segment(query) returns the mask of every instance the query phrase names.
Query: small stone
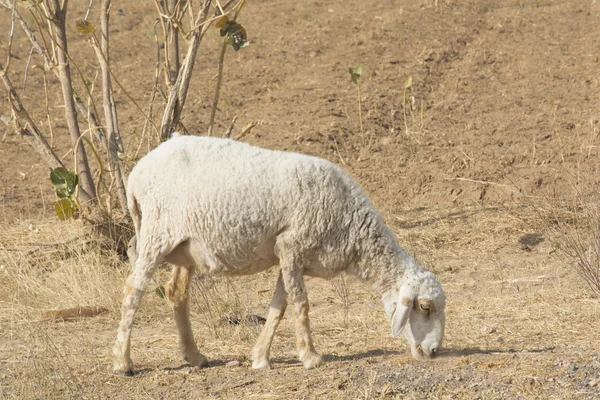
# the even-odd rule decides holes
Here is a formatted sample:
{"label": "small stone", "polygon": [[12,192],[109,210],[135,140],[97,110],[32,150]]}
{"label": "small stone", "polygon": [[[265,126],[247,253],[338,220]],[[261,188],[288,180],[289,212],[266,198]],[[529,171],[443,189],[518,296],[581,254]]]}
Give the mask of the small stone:
{"label": "small stone", "polygon": [[578,368],[576,364],[574,363],[570,363],[568,367],[569,372],[573,372],[577,371]]}
{"label": "small stone", "polygon": [[597,379],[594,379],[590,380],[587,384],[587,386],[592,387],[594,387],[598,385],[598,381]]}
{"label": "small stone", "polygon": [[497,328],[495,327],[484,327],[483,332],[486,334],[491,334],[496,332],[497,330]]}
{"label": "small stone", "polygon": [[227,363],[226,362],[226,367],[239,367],[241,365],[240,361],[236,360],[234,360]]}

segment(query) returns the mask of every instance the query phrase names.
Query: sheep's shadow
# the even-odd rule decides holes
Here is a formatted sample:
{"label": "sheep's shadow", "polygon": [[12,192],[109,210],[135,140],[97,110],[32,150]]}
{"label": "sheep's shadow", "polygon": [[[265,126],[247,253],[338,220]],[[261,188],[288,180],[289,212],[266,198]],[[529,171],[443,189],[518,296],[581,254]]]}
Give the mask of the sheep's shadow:
{"label": "sheep's shadow", "polygon": [[[322,355],[324,361],[328,363],[333,362],[353,361],[367,358],[376,357],[405,354],[405,352],[395,351],[397,350],[379,349],[371,350],[359,353],[344,355],[326,354]],[[290,358],[272,358],[271,361],[273,365],[302,366],[302,363],[295,356]],[[211,359],[207,367],[205,368],[221,367],[226,366],[229,362],[237,360],[234,358],[229,359]],[[185,363],[175,367],[165,367],[161,370],[170,371],[178,371],[193,368],[190,364]]]}
{"label": "sheep's shadow", "polygon": [[[540,354],[554,350],[555,347],[541,347],[543,348],[523,349],[483,349],[479,348],[445,349],[435,359],[441,359],[477,355],[519,354]],[[406,355],[412,359],[410,352],[385,349],[375,349],[358,353],[342,355],[330,354],[326,354],[322,355],[325,362],[338,362],[355,361],[363,359],[375,357],[396,356]],[[271,359],[272,365],[302,366],[302,364],[296,357],[290,358],[275,358]],[[229,359],[211,359],[205,368],[224,367],[230,362],[236,360],[234,357]],[[160,369],[166,371],[179,371],[194,368],[188,362],[175,367],[165,367]],[[143,374],[152,370],[149,368],[145,368],[140,370],[136,370],[136,374]]]}
{"label": "sheep's shadow", "polygon": [[[492,206],[469,210],[462,210],[454,211],[438,216],[418,220],[408,221],[395,221],[394,224],[403,229],[411,229],[411,228],[428,226],[440,221],[451,221],[459,219],[466,218],[476,215],[483,212],[493,211],[497,211],[500,207]],[[422,206],[411,211],[419,211],[426,210]]]}
{"label": "sheep's shadow", "polygon": [[351,361],[374,357],[388,356],[395,355],[402,355],[407,353],[395,350],[383,349],[374,349],[372,350],[366,351],[358,353],[343,355],[328,354],[323,356],[324,361],[328,362],[345,361]]}
{"label": "sheep's shadow", "polygon": [[[132,377],[133,376],[143,376],[150,372],[155,371],[155,369],[148,367],[144,367],[142,368],[138,368],[134,369]],[[132,375],[126,375],[123,373],[119,371],[116,371],[115,374],[122,376],[126,376],[127,377]]]}
{"label": "sheep's shadow", "polygon": [[[394,350],[384,349],[375,349],[367,351],[345,355],[327,354],[322,354],[323,361],[327,363],[334,362],[355,361],[367,358],[387,356],[396,355],[401,355],[406,353]],[[279,364],[294,365],[302,366],[302,363],[296,358],[273,358],[271,361],[275,364]]]}
{"label": "sheep's shadow", "polygon": [[167,371],[178,371],[190,369],[196,369],[200,370],[208,368],[219,367],[224,366],[228,363],[237,359],[232,358],[230,359],[224,359],[226,360],[218,359],[213,359],[209,360],[208,365],[201,367],[195,367],[188,363],[184,363],[178,366],[174,367],[164,367],[160,369]]}
{"label": "sheep's shadow", "polygon": [[555,349],[555,347],[551,346],[549,347],[536,348],[524,349],[487,349],[475,348],[453,349],[445,349],[441,352],[437,358],[445,358],[458,357],[481,354],[482,355],[512,354],[537,354],[542,353],[549,352]]}

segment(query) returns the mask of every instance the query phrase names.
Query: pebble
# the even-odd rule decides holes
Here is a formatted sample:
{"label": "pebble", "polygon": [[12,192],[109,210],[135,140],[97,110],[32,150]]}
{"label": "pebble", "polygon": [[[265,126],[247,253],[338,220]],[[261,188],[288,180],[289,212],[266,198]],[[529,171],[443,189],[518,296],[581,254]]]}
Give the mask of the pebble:
{"label": "pebble", "polygon": [[235,360],[228,362],[226,365],[226,367],[239,367],[241,365],[240,361],[236,360]]}

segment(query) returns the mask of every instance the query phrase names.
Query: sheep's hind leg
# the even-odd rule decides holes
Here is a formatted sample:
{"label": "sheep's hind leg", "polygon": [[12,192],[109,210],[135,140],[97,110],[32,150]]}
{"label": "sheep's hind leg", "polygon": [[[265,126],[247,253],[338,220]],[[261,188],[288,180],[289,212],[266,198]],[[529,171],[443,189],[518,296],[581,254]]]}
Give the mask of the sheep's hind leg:
{"label": "sheep's hind leg", "polygon": [[315,368],[323,363],[322,358],[316,351],[312,342],[308,312],[309,312],[309,304],[306,289],[303,278],[303,270],[293,256],[284,254],[281,265],[284,286],[295,306],[295,322],[297,341],[297,347],[300,361],[302,361],[306,369]]}
{"label": "sheep's hind leg", "polygon": [[167,297],[171,302],[173,306],[174,317],[179,333],[179,347],[182,358],[193,366],[204,367],[208,365],[208,361],[206,357],[200,353],[195,342],[191,325],[189,313],[189,289],[194,270],[190,267],[173,266],[173,270],[172,277],[165,289],[165,293]]}
{"label": "sheep's hind leg", "polygon": [[113,349],[114,359],[114,370],[120,371],[127,376],[133,376],[133,364],[130,355],[130,344],[131,332],[135,313],[145,289],[149,282],[158,264],[159,260],[151,254],[145,253],[137,258],[134,270],[127,279],[124,291],[124,297],[122,305],[122,315],[117,334],[117,340]]}
{"label": "sheep's hind leg", "polygon": [[252,369],[266,369],[270,368],[270,362],[269,357],[271,345],[278,325],[284,314],[287,304],[287,294],[284,286],[281,271],[278,278],[275,292],[270,303],[269,310],[266,323],[254,347],[252,354]]}

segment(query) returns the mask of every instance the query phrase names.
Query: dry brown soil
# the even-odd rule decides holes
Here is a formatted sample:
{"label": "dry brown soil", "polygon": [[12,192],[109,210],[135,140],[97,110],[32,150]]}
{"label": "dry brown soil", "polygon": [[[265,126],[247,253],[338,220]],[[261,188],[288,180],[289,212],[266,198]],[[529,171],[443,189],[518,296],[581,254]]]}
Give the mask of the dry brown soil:
{"label": "dry brown soil", "polygon": [[[410,358],[404,339],[392,339],[378,299],[368,287],[348,278],[347,318],[341,282],[308,281],[315,344],[329,363],[315,370],[305,371],[295,357],[293,327],[289,314],[281,325],[273,350],[274,363],[271,371],[253,371],[247,359],[259,328],[218,323],[228,307],[214,306],[207,316],[202,293],[213,293],[200,283],[192,313],[195,332],[212,363],[209,369],[194,370],[178,358],[175,327],[165,301],[149,293],[134,326],[133,355],[138,373],[132,379],[112,374],[109,353],[118,320],[119,287],[94,294],[110,312],[77,322],[36,323],[38,312],[85,303],[86,293],[54,295],[42,289],[52,276],[37,272],[25,286],[7,271],[29,261],[8,250],[0,252],[0,283],[17,282],[0,290],[0,398],[262,398],[293,399],[404,398],[513,399],[517,398],[600,399],[600,305],[568,263],[563,262],[548,231],[550,209],[575,199],[577,183],[593,181],[598,168],[600,117],[600,2],[593,0],[470,0],[314,1],[249,0],[239,18],[248,31],[250,47],[227,53],[217,130],[222,133],[237,115],[236,132],[252,121],[258,124],[244,140],[255,145],[321,156],[340,165],[365,189],[405,248],[440,279],[448,296],[446,350],[439,359],[424,363]],[[0,132],[0,245],[5,248],[54,239],[70,229],[51,215],[53,192],[46,178],[48,168],[23,139],[8,130]],[[112,65],[123,87],[145,110],[154,84],[156,49],[153,33],[155,10],[152,2],[116,2],[112,20]],[[201,49],[183,121],[189,134],[206,134],[214,88],[220,40],[212,29]],[[220,281],[222,303],[244,303],[239,308],[263,316],[275,281],[275,271],[229,283]],[[152,131],[141,137],[144,119],[121,88],[117,90],[120,124],[130,155],[141,142],[140,156],[156,143]],[[46,133],[42,73],[31,70],[23,98]],[[51,79],[50,110],[58,152],[70,160],[64,141],[66,128],[57,83]],[[70,29],[72,54],[88,79],[94,79],[98,64],[85,39]],[[30,45],[17,28],[13,45],[12,80],[21,88]],[[351,83],[348,69],[359,62],[364,70],[360,85],[364,133],[360,129],[357,87]],[[0,59],[5,60],[10,26],[10,12],[0,9]],[[108,259],[120,282],[128,267],[113,256],[98,253],[91,262]],[[523,245],[518,239],[537,232],[544,237],[542,243]],[[84,14],[85,6],[73,4],[72,21]],[[8,114],[8,102],[1,100],[0,113]],[[85,281],[75,267],[68,276]],[[406,78],[412,77],[412,87],[405,89]],[[165,104],[159,94],[156,109]],[[225,365],[239,359],[240,366]]]}

